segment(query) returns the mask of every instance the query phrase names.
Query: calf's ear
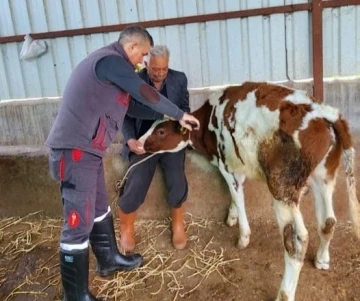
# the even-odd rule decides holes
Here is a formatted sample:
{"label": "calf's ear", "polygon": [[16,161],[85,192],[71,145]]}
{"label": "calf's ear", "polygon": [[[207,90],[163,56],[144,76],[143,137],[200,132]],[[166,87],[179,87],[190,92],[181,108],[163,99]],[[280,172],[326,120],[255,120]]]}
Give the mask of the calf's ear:
{"label": "calf's ear", "polygon": [[174,126],[175,132],[178,133],[182,134],[182,135],[186,134],[187,130],[187,129],[188,128],[182,127],[180,123],[176,122]]}

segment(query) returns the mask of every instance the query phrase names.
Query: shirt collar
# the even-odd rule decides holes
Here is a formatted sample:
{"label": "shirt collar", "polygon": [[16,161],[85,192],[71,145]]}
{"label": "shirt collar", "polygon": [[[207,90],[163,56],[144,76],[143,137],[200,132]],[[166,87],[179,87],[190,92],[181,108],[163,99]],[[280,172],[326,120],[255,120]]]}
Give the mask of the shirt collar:
{"label": "shirt collar", "polygon": [[113,44],[114,48],[118,51],[127,62],[133,67],[133,66],[128,56],[123,48],[118,42],[114,42]]}

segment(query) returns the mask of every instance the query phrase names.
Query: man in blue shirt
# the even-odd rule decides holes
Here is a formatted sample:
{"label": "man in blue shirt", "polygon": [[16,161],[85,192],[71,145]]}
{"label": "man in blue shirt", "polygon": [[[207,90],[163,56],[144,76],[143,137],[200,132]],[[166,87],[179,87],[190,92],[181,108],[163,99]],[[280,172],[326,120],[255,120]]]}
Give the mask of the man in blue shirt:
{"label": "man in blue shirt", "polygon": [[[131,170],[128,176],[123,192],[118,201],[120,222],[121,242],[122,247],[127,251],[131,251],[135,248],[134,227],[135,216],[137,210],[143,203],[158,164],[164,173],[166,185],[168,193],[167,197],[167,201],[171,208],[172,224],[172,240],[173,246],[177,249],[183,249],[186,245],[186,237],[184,229],[184,221],[183,217],[184,209],[183,204],[187,197],[188,187],[184,169],[185,155],[185,149],[175,153],[165,153],[156,155],[145,161]],[[167,47],[162,45],[156,45],[150,51],[149,56],[149,60],[146,64],[146,68],[139,72],[139,77],[156,89],[160,93],[171,101],[181,110],[185,112],[189,112],[189,93],[187,87],[187,76],[183,73],[169,68],[169,51]],[[143,118],[133,118],[127,115],[124,120],[122,132],[126,143],[123,150],[122,155],[124,159],[129,159],[131,165],[135,164],[147,156],[144,152],[141,144],[138,140],[153,124],[154,120],[150,120],[157,113],[154,111]],[[163,119],[162,114],[157,119]],[[150,119],[143,119],[146,117]]]}

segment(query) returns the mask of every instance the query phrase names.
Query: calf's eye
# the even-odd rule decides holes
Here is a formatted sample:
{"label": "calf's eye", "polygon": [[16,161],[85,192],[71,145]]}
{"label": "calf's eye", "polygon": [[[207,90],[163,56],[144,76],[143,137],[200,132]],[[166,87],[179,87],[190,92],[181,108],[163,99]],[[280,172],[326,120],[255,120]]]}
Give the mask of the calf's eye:
{"label": "calf's eye", "polygon": [[165,131],[163,129],[159,129],[157,132],[157,135],[161,136],[165,134]]}

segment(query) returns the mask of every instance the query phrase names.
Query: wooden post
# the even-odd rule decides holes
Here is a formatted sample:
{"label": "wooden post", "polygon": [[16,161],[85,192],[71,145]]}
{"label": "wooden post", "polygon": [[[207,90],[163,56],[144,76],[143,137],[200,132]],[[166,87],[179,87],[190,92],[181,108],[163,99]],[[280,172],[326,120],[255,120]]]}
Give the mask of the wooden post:
{"label": "wooden post", "polygon": [[312,39],[313,49],[312,53],[313,59],[313,96],[321,102],[323,101],[323,32],[322,11],[323,9],[322,4],[323,0],[313,0],[312,5]]}

